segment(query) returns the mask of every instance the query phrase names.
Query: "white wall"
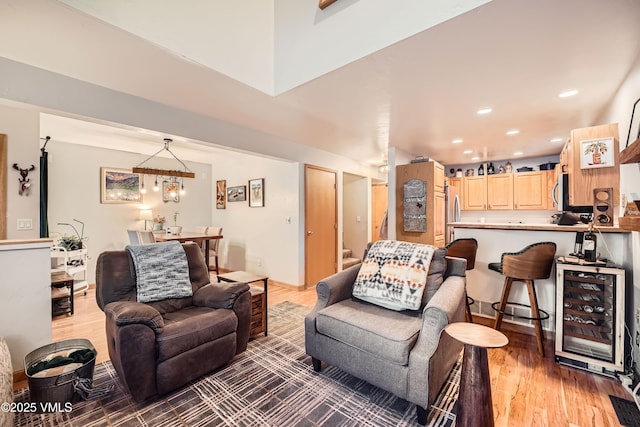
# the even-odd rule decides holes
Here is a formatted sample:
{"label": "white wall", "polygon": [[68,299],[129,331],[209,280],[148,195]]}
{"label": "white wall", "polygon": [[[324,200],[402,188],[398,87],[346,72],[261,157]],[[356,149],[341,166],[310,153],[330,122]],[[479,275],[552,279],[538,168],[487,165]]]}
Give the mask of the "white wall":
{"label": "white wall", "polygon": [[[625,149],[633,105],[640,95],[640,56],[609,106],[596,124],[605,123],[619,123],[620,149]],[[628,307],[626,319],[632,336],[627,338],[633,342],[635,364],[640,360],[640,347],[635,344],[635,335],[640,332],[640,327],[635,320],[635,312],[640,309],[640,233],[632,232],[631,246],[627,249],[632,255],[632,262],[625,265],[628,273],[632,272],[632,281],[633,286],[628,289],[627,295]],[[621,165],[620,170],[621,188],[621,201],[625,197],[629,200],[640,200],[640,163]],[[634,124],[629,144],[633,141],[640,125],[640,105],[635,110]],[[640,372],[640,368],[636,367],[636,372]],[[628,278],[628,283],[632,283]]]}
{"label": "white wall", "polygon": [[453,2],[446,0],[416,1],[405,1],[400,3],[391,1],[379,1],[340,0],[324,10],[318,9],[318,1],[275,0],[275,93],[279,94],[298,85],[329,72],[417,33],[488,2],[488,0],[467,0],[463,2]]}
{"label": "white wall", "polygon": [[223,227],[223,239],[220,244],[220,263],[222,268],[233,270],[245,270],[266,275],[276,281],[296,286],[304,284],[303,273],[300,269],[299,259],[303,251],[298,236],[301,220],[299,207],[301,203],[299,187],[304,180],[299,174],[299,164],[295,163],[236,153],[231,153],[227,156],[215,159],[213,165],[213,182],[226,179],[227,188],[240,185],[247,186],[250,179],[265,178],[264,191],[265,207],[249,207],[248,202],[227,202],[226,209],[213,209],[211,225]]}
{"label": "white wall", "polygon": [[[73,224],[80,233],[81,227],[74,219],[85,222],[84,234],[87,238],[86,243],[89,255],[88,276],[89,283],[95,283],[95,268],[97,257],[101,252],[109,250],[122,250],[129,242],[126,229],[144,229],[144,221],[137,219],[140,208],[144,207],[153,209],[154,216],[158,214],[167,218],[167,225],[173,225],[173,213],[179,210],[178,223],[186,230],[194,230],[197,225],[209,225],[213,200],[213,189],[211,181],[211,165],[192,162],[184,162],[195,173],[196,179],[185,179],[186,195],[181,196],[180,203],[162,203],[161,194],[152,192],[154,177],[145,176],[145,184],[148,191],[143,197],[143,203],[121,204],[101,204],[100,199],[100,167],[130,168],[142,162],[147,156],[139,154],[67,143],[56,140],[54,135],[47,146],[49,157],[49,222],[50,236],[55,239],[61,234],[74,235],[73,229],[68,226],[56,225],[61,222]],[[157,157],[145,164],[145,166],[177,170],[177,160]]]}
{"label": "white wall", "polygon": [[49,264],[51,242],[45,239],[37,239],[31,243],[3,243],[0,247],[0,268],[2,272],[2,282],[0,282],[0,335],[6,338],[11,354],[13,371],[18,371],[23,368],[24,356],[39,347],[51,343],[51,325],[50,270]]}
{"label": "white wall", "polygon": [[393,241],[396,237],[396,197],[395,193],[396,183],[396,166],[400,165],[407,164],[417,156],[390,146],[388,151],[388,163],[389,167],[388,176],[388,239]]}
{"label": "white wall", "polygon": [[[39,170],[39,114],[35,111],[10,106],[0,105],[0,133],[7,134],[7,239],[23,239],[39,237],[39,193],[40,189]],[[18,163],[19,167],[26,168],[33,164],[37,169],[29,173],[31,184],[29,195],[18,195],[19,184],[18,179],[21,175],[11,167],[14,163]],[[17,219],[28,218],[32,219],[33,229],[29,230],[17,230]],[[0,264],[0,271],[4,267]]]}
{"label": "white wall", "polygon": [[[343,174],[343,242],[344,248],[351,249],[354,257],[361,259],[371,234],[369,227],[370,208],[371,202],[370,180],[366,178],[348,174]],[[339,259],[341,256],[341,252],[339,252]]]}
{"label": "white wall", "polygon": [[[180,52],[188,58],[197,62],[208,66],[224,74],[267,93],[273,93],[273,32],[274,10],[273,1],[255,0],[218,0],[214,2],[195,0],[183,0],[179,2],[159,2],[155,0],[119,1],[111,1],[61,0],[62,2],[125,30],[165,47],[174,52]],[[201,48],[206,43],[206,49]]]}

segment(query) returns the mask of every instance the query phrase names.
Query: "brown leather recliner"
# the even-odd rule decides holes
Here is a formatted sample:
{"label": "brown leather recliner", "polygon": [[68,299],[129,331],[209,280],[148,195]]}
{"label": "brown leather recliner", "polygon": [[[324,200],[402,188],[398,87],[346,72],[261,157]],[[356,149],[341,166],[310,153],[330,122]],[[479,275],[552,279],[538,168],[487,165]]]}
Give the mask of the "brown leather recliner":
{"label": "brown leather recliner", "polygon": [[194,243],[184,243],[183,247],[186,253],[193,296],[145,303],[137,302],[135,270],[132,257],[127,250],[103,252],[98,258],[96,272],[96,296],[98,305],[106,314],[106,332],[110,359],[122,382],[138,402],[153,396],[167,393],[225,364],[247,348],[251,317],[251,299],[248,285],[244,283],[210,283],[209,272],[199,246]]}

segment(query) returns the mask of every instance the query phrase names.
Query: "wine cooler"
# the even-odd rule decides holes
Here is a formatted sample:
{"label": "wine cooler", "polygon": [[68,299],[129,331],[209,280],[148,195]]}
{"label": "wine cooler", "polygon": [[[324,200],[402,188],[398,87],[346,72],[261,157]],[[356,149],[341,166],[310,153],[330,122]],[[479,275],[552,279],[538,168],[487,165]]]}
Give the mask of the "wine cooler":
{"label": "wine cooler", "polygon": [[617,268],[558,263],[556,265],[556,330],[555,353],[557,362],[611,376],[624,371],[624,322],[625,300],[625,269]]}

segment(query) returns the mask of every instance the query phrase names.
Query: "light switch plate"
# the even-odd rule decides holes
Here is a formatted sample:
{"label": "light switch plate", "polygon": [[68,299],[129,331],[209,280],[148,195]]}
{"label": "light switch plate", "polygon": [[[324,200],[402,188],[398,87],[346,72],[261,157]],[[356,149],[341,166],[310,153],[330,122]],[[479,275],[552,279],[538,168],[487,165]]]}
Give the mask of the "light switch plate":
{"label": "light switch plate", "polygon": [[33,220],[30,218],[21,218],[17,219],[17,229],[20,230],[29,230],[33,229]]}

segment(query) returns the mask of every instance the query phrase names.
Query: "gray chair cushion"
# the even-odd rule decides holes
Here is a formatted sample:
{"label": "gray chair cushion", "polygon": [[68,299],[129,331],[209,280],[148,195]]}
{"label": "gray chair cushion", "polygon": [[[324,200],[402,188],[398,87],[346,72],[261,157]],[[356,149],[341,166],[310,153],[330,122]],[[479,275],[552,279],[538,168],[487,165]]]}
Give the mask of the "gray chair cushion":
{"label": "gray chair cushion", "polygon": [[387,309],[355,300],[345,300],[322,309],[318,314],[316,326],[319,333],[400,365],[407,365],[409,354],[418,337],[422,323],[421,317]]}
{"label": "gray chair cushion", "polygon": [[422,297],[421,309],[424,307],[438,290],[444,281],[444,277],[447,267],[447,262],[446,258],[447,252],[446,248],[438,248],[434,253],[428,271],[426,287]]}

